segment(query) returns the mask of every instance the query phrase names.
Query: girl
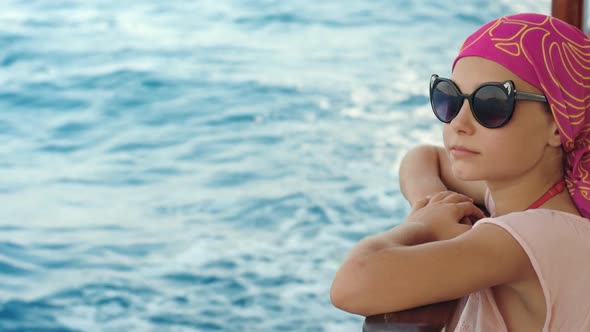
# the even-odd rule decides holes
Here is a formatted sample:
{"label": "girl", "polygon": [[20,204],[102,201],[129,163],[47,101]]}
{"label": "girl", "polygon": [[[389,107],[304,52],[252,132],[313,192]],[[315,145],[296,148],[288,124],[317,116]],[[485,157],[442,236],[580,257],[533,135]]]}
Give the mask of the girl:
{"label": "girl", "polygon": [[[332,304],[344,310],[365,316],[402,310],[427,304],[462,298],[448,331],[590,331],[590,192],[590,40],[578,29],[554,18],[536,14],[520,14],[500,18],[486,24],[466,39],[454,63],[450,80],[433,75],[430,84],[430,101],[436,117],[444,123],[443,137],[444,148],[424,146],[413,149],[405,156],[400,169],[401,190],[412,205],[412,211],[404,223],[386,232],[365,238],[353,248],[334,278],[331,293]],[[491,216],[487,218],[477,205],[486,207]]]}

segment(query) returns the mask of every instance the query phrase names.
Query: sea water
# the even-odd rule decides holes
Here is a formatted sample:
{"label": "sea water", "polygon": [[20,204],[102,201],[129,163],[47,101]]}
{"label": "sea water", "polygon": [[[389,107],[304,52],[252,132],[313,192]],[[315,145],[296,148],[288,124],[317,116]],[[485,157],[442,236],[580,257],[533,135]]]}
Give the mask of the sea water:
{"label": "sea water", "polygon": [[225,1],[3,0],[0,9],[0,331],[360,331],[362,318],[332,308],[329,298],[330,283],[345,254],[357,240],[400,223],[409,210],[399,190],[397,168],[404,151],[418,143],[440,143],[441,128],[428,107],[428,83],[431,73],[449,75],[451,62],[463,39],[481,24],[501,15],[526,11],[550,13],[550,1],[448,1],[428,0],[396,1],[374,0]]}

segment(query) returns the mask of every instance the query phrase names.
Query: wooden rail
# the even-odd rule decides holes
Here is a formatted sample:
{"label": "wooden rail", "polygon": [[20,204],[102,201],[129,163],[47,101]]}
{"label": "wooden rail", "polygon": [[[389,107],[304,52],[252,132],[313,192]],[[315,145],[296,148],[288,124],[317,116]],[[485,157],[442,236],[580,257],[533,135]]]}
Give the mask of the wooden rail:
{"label": "wooden rail", "polygon": [[[394,312],[366,317],[363,326],[363,332],[439,332],[447,324],[453,313],[457,305],[457,301],[450,301],[448,302],[438,303],[421,307],[398,312]],[[552,0],[552,16],[563,20],[583,30],[585,29],[584,18],[585,15],[584,10],[585,5],[584,0]]]}
{"label": "wooden rail", "polygon": [[584,9],[585,5],[584,0],[552,0],[552,16],[556,17],[569,23],[583,30],[584,30],[584,15],[585,17]]}
{"label": "wooden rail", "polygon": [[438,332],[444,327],[451,317],[457,304],[457,301],[449,301],[447,302],[437,303],[430,305],[402,311],[367,317],[363,326],[363,332]]}

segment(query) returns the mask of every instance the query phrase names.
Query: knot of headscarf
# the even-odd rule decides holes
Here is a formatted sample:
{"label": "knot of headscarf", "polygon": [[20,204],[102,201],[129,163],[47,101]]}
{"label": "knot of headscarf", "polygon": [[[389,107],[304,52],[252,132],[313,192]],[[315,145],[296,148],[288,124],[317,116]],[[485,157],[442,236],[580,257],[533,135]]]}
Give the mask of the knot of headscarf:
{"label": "knot of headscarf", "polygon": [[586,218],[590,218],[590,39],[581,30],[558,19],[544,15],[527,13],[508,16],[491,21],[483,26],[465,40],[458,55],[453,64],[453,69],[458,59],[469,56],[477,56],[491,60],[505,67],[527,82],[542,91],[547,98],[560,133],[561,142],[566,155],[564,169],[564,175],[568,190],[580,213]]}

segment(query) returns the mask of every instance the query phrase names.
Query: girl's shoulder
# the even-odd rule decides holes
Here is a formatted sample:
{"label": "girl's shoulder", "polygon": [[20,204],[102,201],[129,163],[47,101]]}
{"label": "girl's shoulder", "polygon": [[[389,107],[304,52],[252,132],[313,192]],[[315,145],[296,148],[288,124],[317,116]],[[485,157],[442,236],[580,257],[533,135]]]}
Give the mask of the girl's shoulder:
{"label": "girl's shoulder", "polygon": [[505,231],[525,252],[542,284],[546,283],[548,288],[557,287],[563,280],[562,272],[574,268],[586,276],[590,276],[590,266],[587,262],[590,252],[590,220],[580,216],[560,211],[547,209],[535,209],[520,212],[516,212],[493,218],[486,218],[477,222],[474,228],[488,228],[492,225],[497,226]]}
{"label": "girl's shoulder", "polygon": [[551,250],[556,247],[567,247],[575,244],[579,240],[578,246],[583,246],[587,254],[590,252],[590,221],[586,218],[573,214],[556,210],[544,209],[533,209],[524,211],[511,213],[497,217],[486,218],[478,221],[474,227],[487,224],[492,224],[501,227],[511,235],[525,250],[529,247],[534,247],[535,251]]}
{"label": "girl's shoulder", "polygon": [[485,218],[477,222],[477,224],[491,223],[501,225],[509,225],[516,228],[525,230],[533,227],[538,232],[544,231],[548,232],[556,228],[561,228],[566,230],[572,226],[564,227],[567,225],[573,225],[578,229],[588,228],[590,231],[590,220],[584,217],[563,211],[540,208],[510,213],[502,216]]}
{"label": "girl's shoulder", "polygon": [[571,313],[579,311],[581,306],[588,312],[590,305],[586,295],[590,288],[587,281],[590,274],[590,266],[587,262],[590,255],[590,220],[574,214],[550,209],[537,209],[507,214],[499,217],[482,219],[476,223],[475,229],[479,227],[484,229],[497,226],[509,234],[518,244],[526,254],[542,287],[548,309],[547,320],[558,325],[569,320],[585,326],[582,330],[587,330],[589,322],[585,322],[586,313],[579,317]]}

